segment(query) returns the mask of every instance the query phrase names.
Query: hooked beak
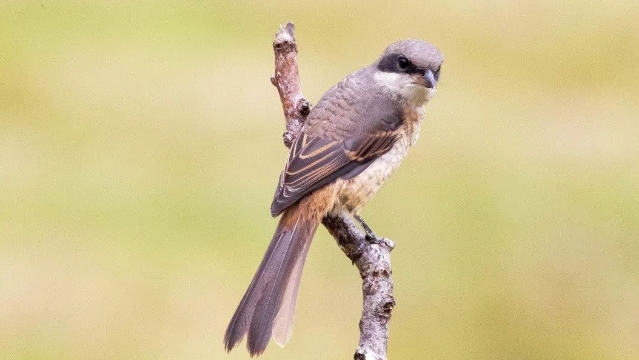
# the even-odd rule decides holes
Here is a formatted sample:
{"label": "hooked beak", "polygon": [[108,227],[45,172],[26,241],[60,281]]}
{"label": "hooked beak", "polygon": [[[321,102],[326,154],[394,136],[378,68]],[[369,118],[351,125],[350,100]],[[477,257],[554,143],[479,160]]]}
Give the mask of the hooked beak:
{"label": "hooked beak", "polygon": [[426,85],[427,88],[434,89],[437,83],[437,81],[433,73],[430,69],[427,69],[424,74],[424,77]]}

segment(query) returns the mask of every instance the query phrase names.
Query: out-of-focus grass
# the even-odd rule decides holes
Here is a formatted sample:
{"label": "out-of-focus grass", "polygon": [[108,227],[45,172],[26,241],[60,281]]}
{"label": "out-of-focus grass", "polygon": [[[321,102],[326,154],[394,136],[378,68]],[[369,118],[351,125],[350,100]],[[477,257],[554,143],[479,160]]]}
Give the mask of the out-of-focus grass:
{"label": "out-of-focus grass", "polygon": [[[278,24],[290,19],[296,22],[304,92],[313,101],[348,72],[372,62],[389,42],[404,37],[423,37],[440,46],[446,57],[439,94],[429,106],[420,141],[403,167],[363,214],[378,232],[397,241],[393,257],[397,304],[391,325],[390,356],[399,359],[639,359],[639,181],[638,72],[639,8],[635,3],[618,0],[605,3],[465,1],[444,4],[429,2],[272,2],[268,5],[249,2],[6,2],[0,5],[0,209],[0,354],[6,359],[234,359],[247,358],[242,348],[227,357],[220,346],[224,328],[262,255],[275,224],[267,210],[286,151],[279,141],[283,123],[276,92],[269,82],[272,69],[271,41]],[[320,230],[309,257],[299,300],[295,334],[285,351],[271,345],[263,358],[330,359],[348,357],[357,341],[357,323],[361,300],[358,276],[324,230]]]}

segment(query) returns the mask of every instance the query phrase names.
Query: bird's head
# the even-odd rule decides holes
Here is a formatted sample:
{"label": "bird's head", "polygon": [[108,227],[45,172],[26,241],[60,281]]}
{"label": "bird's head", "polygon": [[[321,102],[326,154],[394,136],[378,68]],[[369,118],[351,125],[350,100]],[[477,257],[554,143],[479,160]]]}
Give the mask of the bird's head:
{"label": "bird's head", "polygon": [[439,77],[443,56],[437,48],[423,40],[415,39],[405,39],[389,45],[379,59],[371,65],[376,83],[391,94],[394,98],[407,105],[422,106],[434,95]]}

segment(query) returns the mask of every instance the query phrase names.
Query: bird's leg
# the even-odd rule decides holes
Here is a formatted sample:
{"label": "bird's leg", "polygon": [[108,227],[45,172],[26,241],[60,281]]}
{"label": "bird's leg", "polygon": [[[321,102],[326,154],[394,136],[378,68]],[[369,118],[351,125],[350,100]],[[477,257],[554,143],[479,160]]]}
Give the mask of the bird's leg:
{"label": "bird's leg", "polygon": [[377,242],[378,240],[377,236],[376,236],[372,230],[359,215],[354,215],[354,217],[360,224],[364,230],[366,234],[366,239],[370,242]]}

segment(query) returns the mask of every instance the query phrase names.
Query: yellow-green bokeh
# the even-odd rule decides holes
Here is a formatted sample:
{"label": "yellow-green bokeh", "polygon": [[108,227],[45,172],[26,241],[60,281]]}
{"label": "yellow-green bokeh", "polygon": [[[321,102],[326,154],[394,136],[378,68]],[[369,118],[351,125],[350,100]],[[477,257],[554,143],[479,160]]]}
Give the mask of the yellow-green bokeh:
{"label": "yellow-green bokeh", "polygon": [[[392,359],[639,359],[639,24],[639,2],[616,0],[603,3],[580,1],[399,1],[259,2],[241,1],[132,2],[116,1],[4,1],[0,10],[0,359],[245,359],[248,355],[241,347],[228,356],[222,349],[222,333],[265,249],[276,221],[269,216],[269,205],[285,156],[281,105],[269,79],[273,70],[271,42],[279,24],[289,20],[297,25],[303,90],[312,102],[346,74],[373,61],[389,42],[406,37],[422,37],[439,46],[446,58],[437,97],[428,106],[420,140],[399,172],[362,213],[377,233],[396,240],[393,262],[397,306],[393,313],[389,351]],[[263,359],[350,359],[357,343],[361,301],[359,276],[323,228],[316,237],[305,270],[292,342],[283,350],[271,344]]]}

